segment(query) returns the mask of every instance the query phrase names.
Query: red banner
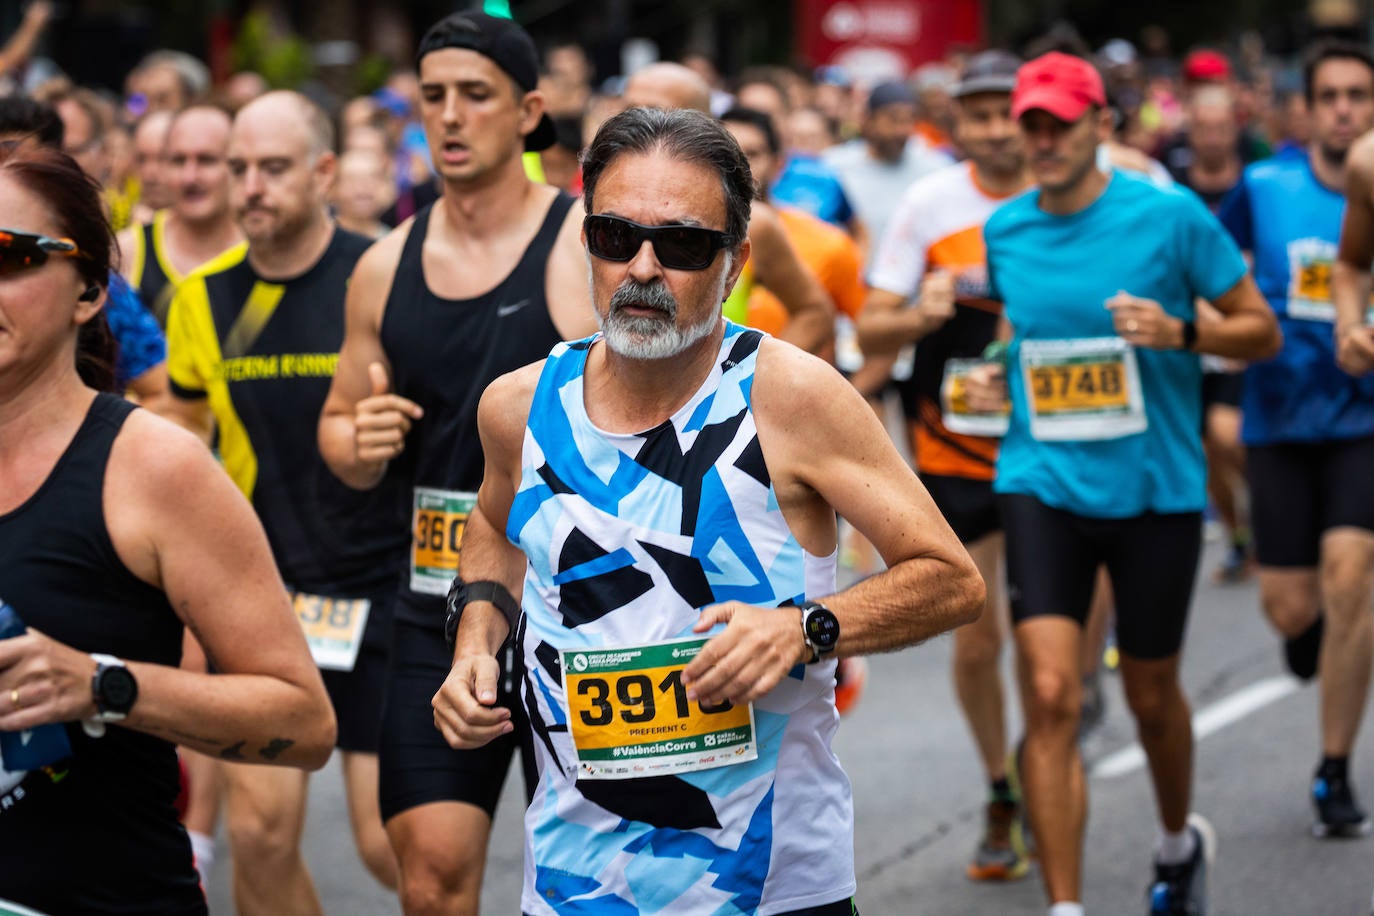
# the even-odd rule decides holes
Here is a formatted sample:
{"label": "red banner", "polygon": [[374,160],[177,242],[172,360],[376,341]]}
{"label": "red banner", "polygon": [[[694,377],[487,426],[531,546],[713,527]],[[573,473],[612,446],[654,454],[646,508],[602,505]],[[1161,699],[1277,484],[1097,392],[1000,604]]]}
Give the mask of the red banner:
{"label": "red banner", "polygon": [[944,59],[950,50],[981,47],[983,39],[981,0],[795,0],[799,57],[813,66],[836,65],[845,68],[854,78],[869,83],[891,78],[903,78],[921,64]]}

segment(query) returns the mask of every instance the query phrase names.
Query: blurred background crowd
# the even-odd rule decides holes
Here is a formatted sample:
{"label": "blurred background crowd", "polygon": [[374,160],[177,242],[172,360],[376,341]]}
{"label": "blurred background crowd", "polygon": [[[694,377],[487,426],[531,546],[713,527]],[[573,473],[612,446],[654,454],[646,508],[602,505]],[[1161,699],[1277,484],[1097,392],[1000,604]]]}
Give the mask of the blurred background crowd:
{"label": "blurred background crowd", "polygon": [[[1202,192],[1231,184],[1243,163],[1303,146],[1306,138],[1297,49],[1318,30],[1366,37],[1366,9],[1358,0],[1189,4],[1184,12],[1062,0],[1011,4],[992,0],[798,0],[766,3],[519,0],[487,0],[488,11],[511,13],[542,43],[544,91],[558,130],[558,144],[540,157],[547,182],[578,190],[577,154],[601,121],[620,106],[625,77],[656,60],[677,60],[701,74],[714,89],[712,105],[718,115],[737,102],[771,115],[781,154],[775,196],[849,230],[864,250],[882,227],[881,201],[867,201],[862,182],[845,181],[838,196],[821,193],[807,175],[789,192],[789,165],[820,157],[845,180],[844,143],[893,160],[925,149],[956,155],[950,93],[969,54],[988,45],[1010,47],[1028,56],[1050,49],[1076,51],[1099,64],[1117,110],[1120,144],[1156,158],[1174,177]],[[245,4],[226,0],[193,4],[41,0],[0,6],[0,95],[25,95],[54,106],[65,127],[64,147],[104,184],[116,230],[170,204],[171,184],[160,157],[169,112],[206,99],[232,112],[269,88],[299,88],[337,116],[344,163],[334,197],[340,222],[375,236],[436,195],[417,113],[419,86],[410,60],[419,30],[460,3],[419,3],[398,7],[351,2]]]}

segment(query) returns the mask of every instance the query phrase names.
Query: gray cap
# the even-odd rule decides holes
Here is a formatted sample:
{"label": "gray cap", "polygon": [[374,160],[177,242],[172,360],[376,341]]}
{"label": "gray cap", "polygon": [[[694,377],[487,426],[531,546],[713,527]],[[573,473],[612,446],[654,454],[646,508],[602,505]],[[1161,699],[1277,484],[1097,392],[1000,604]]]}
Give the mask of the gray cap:
{"label": "gray cap", "polygon": [[1022,62],[1016,55],[1001,50],[988,50],[975,55],[968,60],[963,76],[952,92],[954,98],[990,92],[1011,94],[1015,86],[1016,74]]}

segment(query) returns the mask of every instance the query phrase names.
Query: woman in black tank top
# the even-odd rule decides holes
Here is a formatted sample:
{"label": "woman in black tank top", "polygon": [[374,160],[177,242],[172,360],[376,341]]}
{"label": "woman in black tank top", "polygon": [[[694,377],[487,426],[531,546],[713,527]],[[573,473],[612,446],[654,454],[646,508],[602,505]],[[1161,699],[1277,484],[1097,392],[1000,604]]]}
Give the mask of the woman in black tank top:
{"label": "woman in black tank top", "polygon": [[[0,910],[9,901],[52,913],[203,913],[207,908],[173,804],[179,785],[173,742],[227,759],[315,768],[326,761],[334,740],[333,714],[253,513],[199,441],[114,396],[90,390],[110,381],[108,330],[100,313],[113,241],[100,206],[97,187],[69,157],[52,149],[0,149]],[[178,670],[184,624],[196,634],[220,673],[211,675]],[[50,741],[56,750],[42,761],[22,756]],[[7,612],[29,627],[4,630]]]}

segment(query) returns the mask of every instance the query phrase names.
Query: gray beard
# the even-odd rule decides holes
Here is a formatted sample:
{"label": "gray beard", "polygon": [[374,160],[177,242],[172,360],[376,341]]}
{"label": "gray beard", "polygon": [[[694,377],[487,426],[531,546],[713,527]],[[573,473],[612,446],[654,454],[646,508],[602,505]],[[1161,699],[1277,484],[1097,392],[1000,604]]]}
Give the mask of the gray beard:
{"label": "gray beard", "polygon": [[[628,280],[612,295],[607,316],[603,319],[597,311],[598,323],[608,347],[619,356],[637,360],[662,360],[678,356],[708,336],[720,323],[720,313],[710,314],[698,324],[682,328],[677,325],[678,303],[662,282],[643,284]],[[655,308],[661,312],[658,316],[627,315],[622,309],[629,305]]]}

